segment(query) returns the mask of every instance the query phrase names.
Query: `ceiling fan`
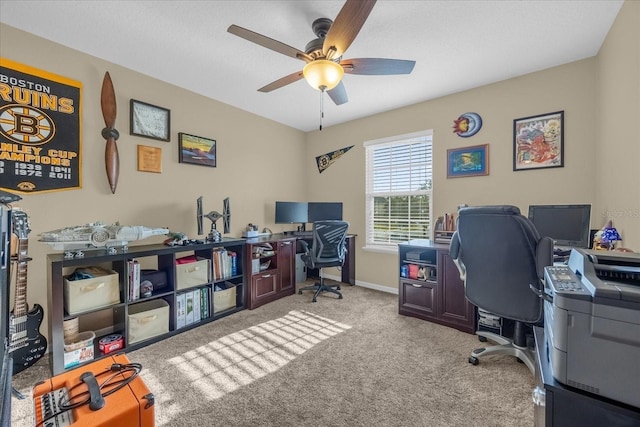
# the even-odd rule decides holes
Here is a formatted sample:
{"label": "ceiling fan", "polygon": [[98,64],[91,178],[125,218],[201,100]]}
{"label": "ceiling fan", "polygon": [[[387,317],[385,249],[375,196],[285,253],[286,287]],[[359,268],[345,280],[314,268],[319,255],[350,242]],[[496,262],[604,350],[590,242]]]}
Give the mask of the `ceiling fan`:
{"label": "ceiling fan", "polygon": [[410,74],[416,61],[378,58],[341,59],[344,53],[355,39],[377,0],[347,0],[333,22],[327,18],[316,19],[311,27],[317,37],[306,45],[304,52],[268,37],[233,24],[228,28],[228,32],[252,42],[285,55],[304,61],[306,64],[302,70],[283,77],[259,89],[260,92],[269,92],[295,82],[303,78],[315,89],[326,92],[337,106],[348,102],[346,90],[341,80],[344,73],[360,75],[385,75]]}

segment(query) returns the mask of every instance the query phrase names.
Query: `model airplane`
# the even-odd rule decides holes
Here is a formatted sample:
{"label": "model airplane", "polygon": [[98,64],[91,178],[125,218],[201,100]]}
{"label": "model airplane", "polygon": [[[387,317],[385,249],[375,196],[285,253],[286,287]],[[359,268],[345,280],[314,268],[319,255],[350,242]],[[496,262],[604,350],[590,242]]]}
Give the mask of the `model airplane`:
{"label": "model airplane", "polygon": [[41,233],[39,241],[46,243],[56,249],[67,250],[74,249],[125,246],[131,241],[141,240],[158,235],[165,235],[170,233],[169,228],[151,228],[143,226],[122,226],[118,223],[111,225],[106,225],[102,222],[97,222],[79,226],[67,227],[46,232]]}

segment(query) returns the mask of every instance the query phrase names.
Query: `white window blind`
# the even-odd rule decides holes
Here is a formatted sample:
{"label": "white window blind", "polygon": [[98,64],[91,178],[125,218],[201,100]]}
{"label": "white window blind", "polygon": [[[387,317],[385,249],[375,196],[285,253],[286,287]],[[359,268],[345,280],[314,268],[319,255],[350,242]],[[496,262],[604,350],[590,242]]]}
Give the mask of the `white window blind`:
{"label": "white window blind", "polygon": [[430,237],[432,192],[432,131],[418,133],[380,140],[365,142],[366,160],[366,234],[367,246],[394,246],[398,243],[418,238],[426,238]]}

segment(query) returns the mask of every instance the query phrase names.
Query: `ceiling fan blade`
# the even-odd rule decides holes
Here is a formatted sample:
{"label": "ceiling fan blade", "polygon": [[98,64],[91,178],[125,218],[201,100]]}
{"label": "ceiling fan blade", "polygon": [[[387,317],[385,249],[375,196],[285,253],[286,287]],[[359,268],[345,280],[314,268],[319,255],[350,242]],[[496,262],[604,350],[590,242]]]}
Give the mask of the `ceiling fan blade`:
{"label": "ceiling fan blade", "polygon": [[227,30],[230,33],[254,43],[293,58],[300,59],[306,62],[310,62],[314,59],[305,53],[295,48],[273,39],[236,25],[230,25]]}
{"label": "ceiling fan blade", "polygon": [[113,129],[116,119],[116,99],[113,84],[108,71],[105,74],[103,81],[101,95],[101,104],[102,112],[106,128]]}
{"label": "ceiling fan blade", "polygon": [[388,59],[380,58],[358,58],[356,59],[349,59],[341,61],[340,64],[344,69],[345,73],[360,75],[386,75],[409,74],[411,73],[415,65],[415,61],[407,60]]}
{"label": "ceiling fan blade", "polygon": [[303,73],[300,71],[296,72],[281,78],[257,90],[263,92],[270,92],[297,81],[303,78]]}
{"label": "ceiling fan blade", "polygon": [[328,59],[337,58],[341,57],[354,40],[368,17],[377,0],[346,0],[346,2],[338,14],[326,35],[323,45],[323,51]]}
{"label": "ceiling fan blade", "polygon": [[329,96],[336,105],[341,105],[348,102],[348,98],[345,87],[342,80],[337,86],[327,92]]}

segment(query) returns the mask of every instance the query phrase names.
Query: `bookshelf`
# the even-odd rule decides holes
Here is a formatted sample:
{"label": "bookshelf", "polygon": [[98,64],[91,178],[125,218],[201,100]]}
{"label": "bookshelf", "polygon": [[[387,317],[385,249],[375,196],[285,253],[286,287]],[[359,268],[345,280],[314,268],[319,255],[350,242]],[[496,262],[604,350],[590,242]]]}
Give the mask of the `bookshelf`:
{"label": "bookshelf", "polygon": [[[48,313],[50,362],[53,375],[108,356],[100,351],[99,342],[102,337],[123,336],[123,352],[131,351],[165,339],[171,336],[229,315],[246,308],[246,292],[244,268],[245,239],[225,239],[220,242],[199,244],[187,246],[144,245],[129,247],[127,251],[118,248],[116,254],[109,254],[104,249],[87,250],[82,258],[65,258],[63,253],[48,254]],[[116,287],[117,295],[116,300],[101,304],[92,299],[93,307],[69,314],[65,308],[68,304],[64,291],[66,278],[77,269],[92,266],[98,266],[114,272],[116,279],[112,286]],[[74,321],[78,322],[79,332],[92,331],[97,336],[86,350],[93,356],[69,366],[69,351],[65,355],[63,327],[66,321]],[[160,329],[144,330],[132,340],[130,334],[137,316],[143,316],[142,324],[151,320],[161,319]],[[144,271],[159,275],[165,280],[155,278],[157,285],[147,294],[142,294]],[[129,267],[137,262],[140,267],[140,275],[138,280]],[[191,258],[193,262],[177,263],[186,258]],[[105,285],[98,284],[95,289],[104,289]]]}

